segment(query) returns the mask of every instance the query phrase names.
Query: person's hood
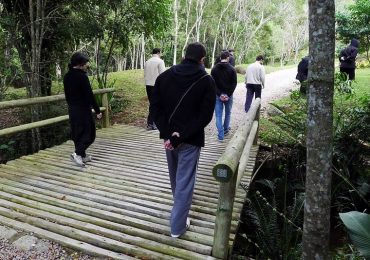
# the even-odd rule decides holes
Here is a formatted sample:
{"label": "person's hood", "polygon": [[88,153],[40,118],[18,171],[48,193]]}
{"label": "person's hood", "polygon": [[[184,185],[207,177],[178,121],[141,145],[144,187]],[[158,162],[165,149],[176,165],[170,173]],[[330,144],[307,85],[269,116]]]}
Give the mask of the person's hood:
{"label": "person's hood", "polygon": [[173,73],[176,77],[175,77],[178,82],[182,82],[182,84],[180,85],[187,86],[193,83],[194,82],[206,73],[204,67],[200,64],[194,61],[186,59],[184,59],[181,64],[175,65],[170,68]]}
{"label": "person's hood", "polygon": [[359,48],[359,41],[356,39],[352,39],[350,45],[356,48]]}
{"label": "person's hood", "polygon": [[230,65],[230,63],[228,62],[219,62],[221,63],[218,63],[214,66],[217,66],[219,69],[224,70],[222,69],[227,69]]}

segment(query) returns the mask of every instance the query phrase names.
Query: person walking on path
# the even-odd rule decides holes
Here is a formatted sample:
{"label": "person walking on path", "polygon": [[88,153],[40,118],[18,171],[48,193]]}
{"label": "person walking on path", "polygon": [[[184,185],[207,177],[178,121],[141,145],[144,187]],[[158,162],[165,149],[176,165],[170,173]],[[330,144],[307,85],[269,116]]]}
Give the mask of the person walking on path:
{"label": "person walking on path", "polygon": [[170,182],[174,201],[170,219],[171,232],[171,236],[176,238],[184,234],[190,225],[190,220],[188,216],[192,201],[197,168],[201,147],[203,147],[205,142],[205,137],[204,128],[208,125],[211,120],[215,104],[215,83],[211,76],[204,70],[203,66],[206,53],[205,47],[199,43],[192,43],[187,46],[184,60],[178,65],[173,66],[158,77],[155,84],[150,110],[152,114],[154,121],[159,130],[161,139],[164,139],[164,145],[168,166]]}
{"label": "person walking on path", "polygon": [[262,64],[263,64],[264,58],[262,55],[257,55],[255,63],[250,64],[247,68],[245,76],[245,79],[247,91],[245,105],[245,112],[248,112],[250,108],[254,95],[255,97],[256,98],[261,98],[262,87],[263,89],[265,85],[265,69]]}
{"label": "person walking on path", "polygon": [[359,42],[357,39],[352,39],[350,45],[345,48],[341,51],[339,56],[340,66],[340,72],[342,72],[348,75],[348,79],[350,80],[354,80],[355,78],[355,70],[356,66],[355,62],[357,54],[358,54]]}
{"label": "person walking on path", "polygon": [[63,84],[64,82],[64,90],[66,99],[68,106],[69,118],[71,129],[71,137],[75,146],[75,152],[71,154],[71,159],[79,166],[85,166],[86,163],[92,160],[91,155],[87,155],[86,152],[87,148],[94,142],[96,135],[96,130],[94,118],[93,118],[91,109],[93,108],[98,119],[102,119],[102,114],[99,107],[96,102],[87,74],[87,71],[89,59],[85,54],[78,52],[72,55],[69,66],[69,70],[64,77]]}
{"label": "person walking on path", "polygon": [[[228,134],[230,129],[230,123],[231,111],[233,103],[233,96],[232,96],[237,84],[237,75],[235,70],[229,62],[229,58],[230,56],[229,52],[226,51],[221,53],[220,58],[221,58],[221,62],[215,65],[212,70],[211,73],[216,85],[216,100],[215,111],[216,125],[218,132],[218,140],[221,141],[225,138],[223,137]],[[223,110],[225,107],[225,115],[224,122],[222,122],[223,114]]]}
{"label": "person walking on path", "polygon": [[303,82],[307,80],[308,75],[309,57],[310,56],[306,56],[299,62],[298,66],[298,70],[297,73],[296,78],[300,83],[300,93],[305,94],[306,94],[306,84],[304,83]]}
{"label": "person walking on path", "polygon": [[230,56],[229,58],[229,62],[234,68],[235,66],[235,60],[234,53],[234,49],[229,49]]}
{"label": "person walking on path", "polygon": [[[144,75],[148,100],[150,105],[152,97],[153,89],[157,78],[161,73],[165,71],[165,66],[164,61],[160,58],[161,56],[161,50],[158,48],[154,48],[152,52],[152,57],[148,60],[145,62],[144,71]],[[155,130],[157,129],[154,123],[153,124],[153,119],[150,113],[148,113],[147,122],[147,129],[150,130]]]}

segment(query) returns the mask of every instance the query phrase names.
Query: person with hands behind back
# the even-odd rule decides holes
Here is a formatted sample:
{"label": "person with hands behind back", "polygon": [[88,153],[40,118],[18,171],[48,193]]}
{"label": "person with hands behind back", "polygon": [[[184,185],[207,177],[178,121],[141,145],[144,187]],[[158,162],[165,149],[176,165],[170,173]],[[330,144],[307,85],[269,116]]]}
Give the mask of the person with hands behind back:
{"label": "person with hands behind back", "polygon": [[[234,68],[229,62],[230,55],[228,51],[223,51],[220,56],[221,61],[212,68],[211,75],[215,81],[216,87],[216,102],[215,109],[216,125],[218,132],[218,140],[221,141],[225,138],[223,137],[228,134],[230,130],[230,122],[231,112],[233,101],[233,94],[237,84],[237,76],[236,72]],[[225,106],[225,115],[224,122],[222,122],[223,112]]]}
{"label": "person with hands behind back", "polygon": [[93,118],[91,109],[93,108],[98,119],[102,119],[102,114],[99,107],[96,102],[87,74],[89,58],[83,53],[77,52],[72,55],[69,66],[69,70],[64,77],[63,82],[65,95],[68,106],[69,118],[71,129],[71,137],[75,146],[75,152],[71,154],[71,159],[79,166],[85,166],[86,163],[92,160],[91,155],[87,155],[86,152],[87,148],[94,142],[96,135],[96,130],[94,118]]}
{"label": "person with hands behind back", "polygon": [[207,74],[203,67],[206,54],[205,47],[199,43],[192,43],[187,46],[184,60],[178,65],[172,66],[171,68],[159,75],[155,83],[152,99],[150,106],[150,112],[160,133],[160,138],[164,140],[164,146],[167,160],[172,193],[174,201],[170,219],[171,233],[172,237],[177,238],[186,232],[190,225],[190,220],[188,216],[192,201],[197,168],[201,147],[203,147],[205,142],[205,137],[204,128],[208,125],[211,120],[215,104],[215,83],[211,76]]}

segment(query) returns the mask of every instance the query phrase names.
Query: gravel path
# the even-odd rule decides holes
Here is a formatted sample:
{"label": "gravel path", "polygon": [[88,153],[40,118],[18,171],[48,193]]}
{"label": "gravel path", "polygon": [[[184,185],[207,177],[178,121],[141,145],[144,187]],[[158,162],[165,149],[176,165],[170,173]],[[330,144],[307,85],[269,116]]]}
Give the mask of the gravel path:
{"label": "gravel path", "polygon": [[[270,73],[266,75],[266,85],[262,92],[261,103],[262,101],[261,110],[262,114],[268,107],[270,102],[281,98],[288,95],[294,89],[298,87],[294,82],[296,74],[296,68],[282,70]],[[231,116],[231,128],[233,132],[237,128],[241,121],[240,121],[245,113],[244,110],[244,106],[246,95],[246,89],[244,83],[239,83],[234,93],[233,98],[233,106]],[[206,130],[206,134],[213,136],[217,140],[217,130],[215,122],[215,116],[214,116],[211,123],[207,126]]]}

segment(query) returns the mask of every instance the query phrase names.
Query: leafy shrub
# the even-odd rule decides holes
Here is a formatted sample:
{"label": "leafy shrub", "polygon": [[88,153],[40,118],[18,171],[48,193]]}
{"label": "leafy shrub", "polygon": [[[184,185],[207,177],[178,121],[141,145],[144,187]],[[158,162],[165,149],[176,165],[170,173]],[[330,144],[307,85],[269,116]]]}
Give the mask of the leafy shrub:
{"label": "leafy shrub", "polygon": [[363,60],[356,62],[357,69],[358,68],[370,68],[370,62],[367,60]]}
{"label": "leafy shrub", "polygon": [[360,255],[365,257],[366,259],[370,259],[370,215],[359,212],[354,211],[350,212],[344,213],[339,214],[341,219],[346,227],[352,241],[357,248],[360,253]]}
{"label": "leafy shrub", "polygon": [[4,144],[1,144],[0,147],[0,155],[1,153],[0,160],[0,164],[2,161],[6,161],[8,158],[12,158],[15,154],[16,151],[14,147],[15,141],[11,140]]}
{"label": "leafy shrub", "polygon": [[243,232],[242,237],[246,238],[250,250],[244,254],[249,256],[251,252],[258,259],[296,259],[300,258],[301,252],[301,243],[303,219],[303,214],[304,194],[302,189],[297,189],[298,182],[290,181],[288,175],[271,180],[267,179],[257,180],[249,189],[247,202],[242,217]]}

